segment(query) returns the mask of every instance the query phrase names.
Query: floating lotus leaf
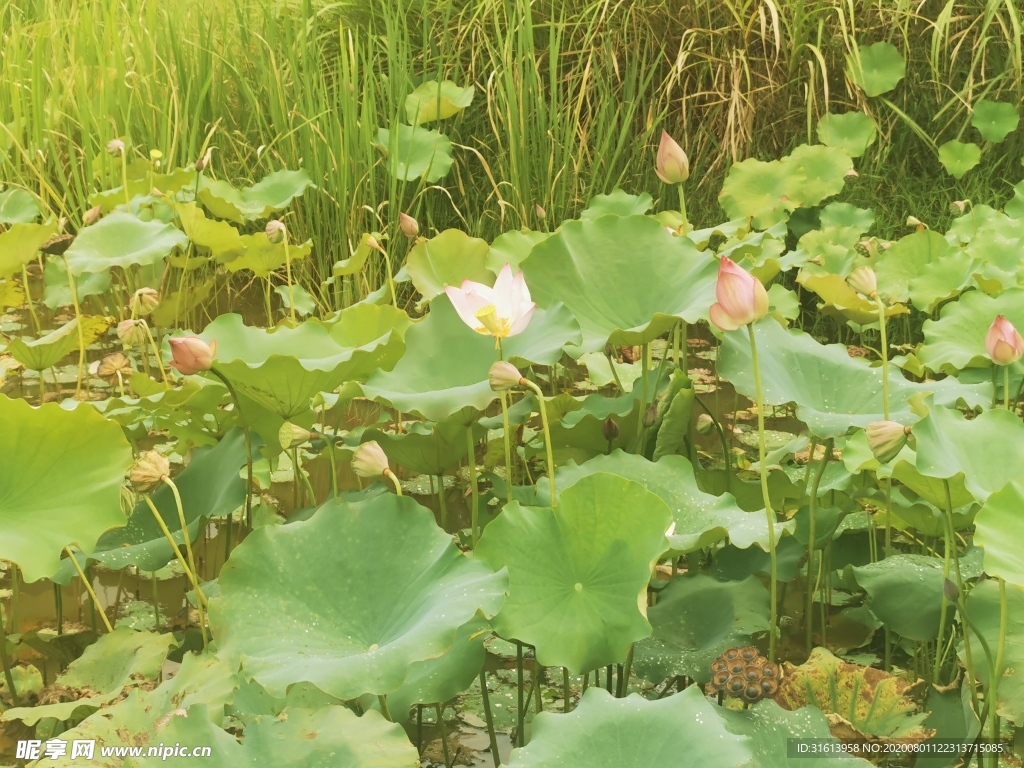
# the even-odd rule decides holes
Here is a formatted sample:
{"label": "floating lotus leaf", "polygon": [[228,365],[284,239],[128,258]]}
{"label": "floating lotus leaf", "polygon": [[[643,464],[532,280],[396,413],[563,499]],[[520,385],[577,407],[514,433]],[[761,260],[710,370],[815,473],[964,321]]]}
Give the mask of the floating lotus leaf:
{"label": "floating lotus leaf", "polygon": [[5,457],[0,463],[0,557],[18,564],[28,582],[51,576],[58,570],[62,551],[67,545],[74,544],[89,552],[105,530],[125,524],[120,500],[122,479],[132,460],[131,449],[118,425],[103,418],[97,411],[85,404],[68,411],[55,404],[33,407],[23,400],[12,400],[0,394],[0,456]]}
{"label": "floating lotus leaf", "polygon": [[877,131],[874,123],[869,116],[861,112],[850,112],[841,114],[828,114],[822,117],[817,126],[817,135],[820,141],[827,146],[840,148],[846,152],[849,156],[854,158],[862,156],[877,138]]}
{"label": "floating lotus leaf", "polygon": [[[43,302],[49,309],[57,309],[61,307],[72,307],[74,302],[68,278],[66,263],[61,259],[50,258],[46,260],[44,274],[44,291]],[[110,289],[111,277],[111,272],[97,272],[99,273],[84,274],[75,279],[75,286],[77,297],[80,301],[89,296],[102,295]]]}
{"label": "floating lotus leaf", "polygon": [[220,573],[221,599],[211,602],[211,624],[222,658],[241,658],[244,675],[256,679],[274,696],[283,697],[290,684],[306,681],[343,700],[367,694],[387,694],[403,684],[413,663],[440,656],[453,646],[458,629],[480,611],[490,616],[501,606],[507,578],[462,555],[448,535],[435,525],[432,513],[410,499],[387,494],[354,505],[331,500],[307,521],[281,526],[265,526],[252,533],[236,548]]}
{"label": "floating lotus leaf", "polygon": [[[1024,590],[1013,584],[1007,584],[1005,588],[1007,603],[1007,620],[1003,664],[1000,671],[996,711],[998,715],[1013,722],[1019,727],[1024,723]],[[1001,619],[1000,589],[995,579],[986,579],[972,588],[966,600],[966,609],[970,622],[970,643],[974,658],[982,660],[975,665],[977,679],[987,690],[991,690],[991,668],[984,655],[978,633],[985,638],[992,653],[996,652],[1000,635]],[[958,648],[962,660],[967,657],[962,641]]]}
{"label": "floating lotus leaf", "polygon": [[[434,301],[427,317],[411,326],[406,335],[407,352],[390,372],[380,371],[372,375],[361,388],[366,397],[386,401],[403,413],[413,413],[434,421],[440,421],[467,405],[482,411],[499,396],[490,389],[487,377],[489,368],[498,358],[493,339],[475,332],[462,322],[445,295]],[[545,310],[537,308],[524,332],[503,341],[504,357],[518,364],[526,362],[549,365],[561,358],[563,345],[580,341],[579,329],[566,307],[556,303]]]}
{"label": "floating lotus leaf", "polygon": [[980,163],[981,153],[980,147],[972,143],[966,143],[951,139],[940,146],[938,152],[939,161],[948,173],[956,179],[962,178],[967,172],[975,167]]}
{"label": "floating lotus leaf", "polygon": [[698,250],[685,238],[673,237],[654,219],[643,216],[606,216],[595,220],[566,222],[556,234],[536,246],[521,265],[534,298],[542,307],[561,300],[570,310],[583,328],[583,351],[602,351],[605,344],[630,345],[649,342],[672,328],[681,318],[692,323],[704,317],[713,300],[717,268],[713,260]]}
{"label": "floating lotus leaf", "polygon": [[[886,625],[899,635],[921,642],[934,640],[937,635],[943,596],[943,572],[942,561],[936,558],[910,554],[895,554],[878,562],[850,569],[853,577],[868,594],[867,606]],[[947,621],[952,621],[952,614],[948,612]]]}
{"label": "floating lotus leaf", "polygon": [[227,263],[226,267],[229,272],[237,272],[244,269],[252,271],[257,277],[265,279],[278,270],[284,267],[290,258],[293,265],[309,257],[313,248],[312,240],[308,240],[300,244],[290,242],[286,253],[285,242],[275,243],[268,239],[264,233],[255,233],[241,238],[245,246],[245,253]]}
{"label": "floating lotus leaf", "polygon": [[653,198],[646,192],[639,195],[629,194],[617,188],[610,194],[597,195],[591,199],[587,206],[580,214],[579,218],[583,220],[594,219],[607,215],[625,216],[644,215],[653,207]]}
{"label": "floating lotus leaf", "polygon": [[536,245],[548,239],[552,233],[531,231],[527,229],[507,231],[495,238],[491,245],[485,261],[486,267],[496,275],[506,263],[510,264],[514,272],[518,271],[522,262]]}
{"label": "floating lotus leaf", "polygon": [[134,215],[124,211],[114,211],[97,223],[82,230],[64,255],[71,273],[76,276],[88,273],[106,272],[116,266],[125,269],[134,265],[151,266],[160,262],[175,251],[184,249],[189,244],[186,235],[175,227],[159,220],[143,221]]}
{"label": "floating lotus leaf", "polygon": [[567,714],[544,712],[536,716],[528,746],[513,750],[508,765],[512,768],[548,768],[552,766],[587,766],[591,768],[621,768],[625,766],[666,766],[680,763],[683,755],[687,764],[734,768],[753,765],[753,754],[747,739],[739,738],[727,731],[717,708],[706,699],[695,685],[682,692],[657,701],[649,701],[635,694],[620,699],[599,688],[589,687],[575,710]]}
{"label": "floating lotus leaf", "polygon": [[306,170],[283,170],[271,173],[254,185],[236,189],[225,181],[203,178],[199,188],[198,199],[214,216],[240,224],[268,217],[271,213],[285,209],[308,188],[315,187]]}
{"label": "floating lotus leaf", "polygon": [[978,129],[984,140],[996,143],[1000,142],[1016,129],[1020,121],[1020,116],[1016,107],[1011,103],[996,102],[986,99],[980,99],[974,106],[971,120],[971,124]]}
{"label": "floating lotus leaf", "polygon": [[858,46],[857,55],[848,57],[847,64],[848,76],[870,97],[879,96],[894,89],[903,78],[906,71],[906,63],[904,57],[896,47],[887,42],[879,42],[874,44]]}
{"label": "floating lotus leaf", "polygon": [[644,614],[645,595],[653,564],[669,545],[664,534],[672,519],[666,503],[639,484],[619,476],[601,473],[584,477],[560,494],[556,508],[525,507],[516,502],[506,505],[498,518],[487,526],[475,552],[493,568],[508,567],[510,592],[503,607],[492,623],[499,635],[535,646],[538,661],[545,666],[567,666],[574,674],[624,660],[630,644],[650,634],[650,626]]}
{"label": "floating lotus leaf", "polygon": [[110,322],[107,318],[86,316],[81,318],[74,318],[56,329],[37,339],[27,341],[21,338],[12,339],[7,346],[7,351],[25,367],[31,370],[40,371],[53,367],[74,350],[78,349],[80,344],[79,327],[81,327],[84,342],[87,347],[95,341],[109,328]]}
{"label": "floating lotus leaf", "polygon": [[24,223],[17,223],[10,226],[6,231],[0,232],[0,278],[9,279],[16,274],[20,274],[22,268],[38,255],[40,247],[57,232],[57,223],[54,221],[46,224]]}
{"label": "floating lotus leaf", "polygon": [[[757,323],[756,330],[765,403],[775,405],[794,402],[797,416],[820,438],[840,436],[852,426],[866,427],[870,423],[883,420],[881,368],[871,366],[861,359],[851,358],[841,344],[821,345],[809,335],[797,330],[787,330],[771,320]],[[910,398],[921,393],[934,393],[936,402],[951,404],[963,398],[971,405],[991,402],[991,390],[988,384],[965,385],[953,380],[916,383],[907,381],[895,367],[890,373],[891,419],[903,423],[911,423],[915,418],[910,407]],[[753,398],[754,391],[749,342],[745,332],[724,333],[718,372],[733,384],[740,393]]]}
{"label": "floating lotus leaf", "polygon": [[374,428],[363,431],[362,441],[374,440],[382,447],[392,464],[418,474],[443,474],[464,460],[467,454],[467,431],[472,429],[475,441],[482,437],[485,431],[478,423],[480,412],[474,408],[468,407],[457,411],[442,421],[428,424],[417,422],[410,424],[401,434],[387,433]]}
{"label": "floating lotus leaf", "polygon": [[193,202],[173,205],[174,209],[178,216],[183,230],[191,242],[198,248],[207,250],[213,259],[220,263],[227,263],[237,258],[245,253],[248,243],[234,226],[227,222],[207,218],[202,208]]}
{"label": "floating lotus leaf", "polygon": [[1024,484],[1018,481],[1008,483],[1005,487],[991,495],[975,518],[976,529],[973,542],[984,550],[985,570],[988,574],[1002,578],[1020,587],[1024,587],[1024,517],[1021,513],[1024,508]]}
{"label": "floating lotus leaf", "polygon": [[173,635],[139,632],[120,626],[114,632],[102,636],[56,678],[55,685],[68,689],[67,695],[79,695],[75,700],[45,705],[9,709],[3,713],[2,720],[20,720],[30,727],[43,718],[53,718],[60,720],[81,719],[84,714],[97,709],[120,695],[125,688],[135,686],[142,682],[156,679],[161,671],[169,650],[175,643]]}
{"label": "floating lotus leaf", "polygon": [[33,222],[42,215],[38,202],[32,194],[20,188],[12,187],[0,192],[0,224],[20,224]]}
{"label": "floating lotus leaf", "polygon": [[458,229],[448,229],[429,239],[420,240],[412,249],[407,257],[406,268],[414,286],[427,301],[444,292],[445,286],[460,286],[465,279],[489,285],[494,283],[496,273],[485,266],[490,249],[485,240],[471,237]]}
{"label": "floating lotus leaf", "polygon": [[925,320],[923,327],[924,343],[918,348],[917,356],[921,363],[931,371],[953,373],[968,367],[987,367],[992,365],[986,354],[984,338],[993,320],[1000,313],[1018,328],[1024,328],[1024,290],[1012,289],[993,297],[979,291],[971,291],[943,307],[939,320]]}
{"label": "floating lotus leaf", "polygon": [[391,144],[391,130],[383,128],[378,129],[377,144],[388,156],[388,168],[393,177],[401,181],[412,181],[423,177],[427,183],[435,183],[448,174],[453,162],[451,141],[443,134],[417,126],[398,125],[394,148]]}
{"label": "floating lotus leaf", "polygon": [[448,80],[428,80],[419,85],[405,100],[406,117],[410,124],[417,125],[454,116],[472,104],[475,90],[473,86],[463,88]]}

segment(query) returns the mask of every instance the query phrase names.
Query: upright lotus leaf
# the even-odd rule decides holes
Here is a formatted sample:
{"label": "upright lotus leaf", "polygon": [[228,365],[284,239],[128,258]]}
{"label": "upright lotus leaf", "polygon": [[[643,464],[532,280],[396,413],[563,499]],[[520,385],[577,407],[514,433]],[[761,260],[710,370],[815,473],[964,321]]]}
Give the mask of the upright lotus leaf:
{"label": "upright lotus leaf", "polygon": [[53,403],[34,408],[26,402],[0,395],[0,484],[0,557],[18,564],[27,583],[53,576],[60,565],[61,552],[72,543],[89,552],[104,531],[124,524],[125,518],[121,508],[121,483],[132,460],[132,451],[119,426],[103,418],[95,409],[83,404],[69,411]]}
{"label": "upright lotus leaf", "polygon": [[490,249],[485,260],[485,266],[496,275],[506,263],[510,264],[514,271],[519,271],[521,263],[530,253],[536,245],[548,239],[553,234],[548,232],[537,232],[526,229],[505,232],[494,239],[491,244]]}
{"label": "upright lotus leaf", "polygon": [[958,410],[936,406],[930,408],[929,415],[913,426],[913,433],[916,439],[917,469],[924,476],[946,479],[963,475],[965,486],[978,502],[984,502],[993,493],[1003,488],[1008,482],[1024,477],[1024,423],[1015,414],[1003,409],[987,410],[969,421]]}
{"label": "upright lotus leaf", "polygon": [[486,431],[477,423],[481,413],[474,408],[468,407],[457,411],[442,421],[433,423],[413,422],[401,433],[387,433],[375,428],[368,429],[363,432],[362,441],[374,440],[383,448],[391,463],[414,473],[438,475],[448,471],[464,460],[467,454],[467,431],[472,429],[475,441],[482,437]]}
{"label": "upright lotus leaf", "polygon": [[870,231],[875,223],[875,215],[871,209],[861,208],[848,203],[838,202],[832,202],[823,207],[819,213],[819,219],[822,227],[835,227],[853,229],[862,235]]}
{"label": "upright lotus leaf", "polygon": [[[895,554],[878,562],[850,569],[857,584],[868,593],[867,605],[876,616],[895,633],[910,639],[922,642],[934,640],[938,632],[943,596],[943,562],[937,558],[911,554]],[[947,622],[952,620],[951,612],[947,617]]]}
{"label": "upright lotus leaf", "polygon": [[984,550],[985,571],[990,575],[999,577],[1020,587],[1024,587],[1024,494],[1024,483],[1018,480],[1007,484],[1004,488],[992,494],[975,518],[975,533],[973,542]]}
{"label": "upright lotus leaf", "polygon": [[[1013,722],[1019,727],[1024,723],[1024,589],[1016,585],[1007,583],[1005,589],[1007,604],[1007,617],[1003,663],[1000,672],[996,709],[998,715]],[[1000,636],[1001,622],[1000,588],[995,579],[986,579],[972,588],[966,600],[966,610],[969,618],[970,642],[973,657],[982,661],[974,663],[977,677],[986,690],[991,691],[991,669],[984,656],[978,634],[985,638],[992,653],[996,653]],[[961,641],[958,652],[962,659],[966,659],[966,649]]]}
{"label": "upright lotus leaf", "polygon": [[950,140],[941,145],[938,150],[939,161],[948,173],[956,179],[960,179],[970,170],[980,164],[981,152],[980,147],[973,143],[966,143],[955,140]]}
{"label": "upright lotus leaf", "polygon": [[870,97],[876,97],[893,90],[904,77],[906,70],[906,63],[904,57],[896,47],[886,41],[873,44],[859,46],[857,52],[847,58],[847,75]]}
{"label": "upright lotus leaf", "polygon": [[[821,345],[809,335],[797,330],[786,330],[773,320],[757,323],[756,332],[765,402],[774,405],[794,402],[797,416],[817,436],[822,438],[842,436],[851,426],[865,427],[870,423],[883,420],[881,368],[871,366],[861,359],[850,357],[845,346],[839,344]],[[991,389],[989,384],[963,385],[954,379],[917,383],[906,380],[898,370],[891,370],[889,389],[892,420],[910,424],[916,419],[910,407],[910,398],[923,393],[933,393],[936,403],[953,404],[962,398],[971,406],[991,403]],[[719,360],[719,373],[733,384],[740,393],[753,398],[754,391],[749,342],[746,333],[725,333]]]}
{"label": "upright lotus leaf", "polygon": [[331,500],[306,521],[257,529],[236,548],[220,573],[221,598],[211,602],[211,626],[222,657],[241,660],[243,673],[263,685],[274,696],[283,697],[289,685],[305,681],[342,700],[368,694],[384,695],[402,686],[413,663],[440,656],[453,646],[459,628],[480,611],[490,617],[501,607],[507,577],[462,554],[453,544],[450,536],[435,525],[432,513],[408,498],[385,494],[354,505]]}
{"label": "upright lotus leaf", "polygon": [[159,220],[143,221],[133,214],[123,211],[114,211],[97,223],[82,230],[63,256],[73,275],[104,272],[116,267],[124,269],[134,265],[149,266],[157,264],[175,251],[184,249],[188,244],[187,236],[175,227]]}
{"label": "upright lotus leaf", "polygon": [[[859,666],[842,661],[823,648],[813,649],[807,662],[798,667],[785,662],[782,683],[773,700],[785,709],[796,710],[806,706],[816,706],[827,715],[833,733],[855,738],[856,734],[881,740],[892,739],[923,741],[935,733],[922,725],[928,713],[917,712],[918,707],[908,695],[913,685],[904,679],[877,669]],[[857,733],[850,733],[851,726]]]}
{"label": "upright lotus leaf", "polygon": [[704,317],[713,300],[717,270],[715,262],[686,239],[672,236],[654,219],[644,216],[606,216],[595,220],[566,222],[556,234],[536,246],[521,266],[535,300],[544,307],[560,300],[570,309],[583,330],[583,351],[602,351],[605,344],[632,345],[649,342],[672,328],[681,318],[692,323]]}
{"label": "upright lotus leaf", "polygon": [[[154,173],[152,164],[140,156],[127,163],[127,196],[131,201],[132,210],[137,210],[141,202],[163,204],[188,186],[190,194],[194,188],[196,179],[195,167],[183,168],[174,168],[165,173]],[[117,185],[90,194],[88,198],[89,206],[101,206],[103,214],[108,214],[116,208],[125,204],[126,194],[125,187],[121,183],[120,163],[116,162],[118,169],[116,173]],[[159,198],[153,195],[154,189],[163,193],[165,197]]]}
{"label": "upright lotus leaf", "polygon": [[[57,309],[61,307],[71,307],[74,303],[68,278],[66,263],[61,259],[51,258],[46,260],[44,271],[44,289],[43,302],[49,309]],[[104,294],[110,289],[111,279],[110,271],[82,275],[75,279],[75,290],[78,300],[82,301],[86,297]]]}
{"label": "upright lotus leaf", "polygon": [[475,88],[471,86],[464,88],[449,80],[429,80],[420,84],[405,100],[406,117],[410,124],[417,125],[454,116],[470,105],[474,96]]}
{"label": "upright lotus leaf", "polygon": [[359,243],[349,258],[337,262],[333,265],[332,274],[335,277],[350,275],[360,272],[370,255],[375,250],[371,245],[371,241],[380,238],[380,233],[364,233],[361,238]]}
{"label": "upright lotus leaf", "polygon": [[649,701],[636,694],[617,699],[603,689],[592,687],[587,690],[575,710],[567,714],[544,712],[536,716],[528,746],[513,750],[508,764],[510,768],[549,768],[553,766],[587,766],[591,768],[621,768],[625,766],[666,766],[679,764],[682,759],[689,765],[706,765],[718,768],[747,768],[754,764],[750,738],[738,737],[727,730],[717,708],[708,701],[695,685],[679,693],[659,700]]}
{"label": "upright lotus leaf", "polygon": [[308,188],[315,187],[308,173],[302,169],[294,171],[282,170],[271,173],[254,185],[236,189],[224,180],[213,180],[203,177],[198,194],[199,201],[216,217],[240,224],[268,217],[271,213],[285,209]]}
{"label": "upright lotus leaf", "polygon": [[803,206],[814,206],[826,199],[840,193],[844,187],[846,177],[853,168],[852,157],[841,148],[813,145],[800,145],[792,151],[786,160],[792,169],[789,176],[801,180],[789,189],[789,198]]}
{"label": "upright lotus leaf", "polygon": [[[796,280],[801,286],[816,293],[824,302],[817,307],[824,315],[838,315],[845,319],[860,325],[869,325],[878,321],[878,307],[874,302],[863,297],[855,291],[841,274],[809,274],[803,271]],[[909,313],[909,309],[900,303],[886,306],[885,316],[889,318]]]}
{"label": "upright lotus leaf", "polygon": [[119,627],[113,632],[102,636],[56,678],[55,685],[62,687],[65,696],[76,697],[69,701],[32,707],[12,708],[3,713],[2,720],[20,720],[30,726],[45,718],[54,718],[58,720],[81,719],[86,712],[94,711],[117,697],[127,688],[157,679],[161,671],[169,650],[175,643],[173,635],[140,632],[124,627]]}
{"label": "upright lotus leaf", "polygon": [[311,240],[300,243],[289,243],[286,251],[284,242],[274,243],[263,233],[259,232],[240,237],[246,249],[243,254],[226,263],[226,267],[229,272],[238,272],[242,270],[250,270],[259,278],[266,279],[275,272],[284,268],[289,259],[294,265],[309,257],[312,252],[313,244]]}
{"label": "upright lotus leaf", "polygon": [[495,274],[485,265],[491,247],[484,240],[471,237],[458,229],[448,229],[429,239],[420,240],[408,254],[406,268],[414,286],[427,302],[444,291],[446,286],[461,286],[463,279],[490,285],[494,282]]}
{"label": "upright lotus leaf", "polygon": [[967,367],[987,367],[993,365],[987,356],[984,340],[991,323],[997,315],[1002,314],[1019,329],[1024,328],[1024,290],[1014,288],[994,297],[980,291],[971,291],[964,294],[957,300],[943,306],[939,320],[925,320],[923,325],[924,343],[918,348],[917,357],[927,369],[937,372],[954,373]]}
{"label": "upright lotus leaf", "polygon": [[862,156],[877,138],[877,130],[873,121],[870,117],[862,112],[849,112],[840,114],[828,114],[822,117],[817,126],[817,135],[820,141],[827,146],[839,148],[845,151],[849,156],[854,158]]}
{"label": "upright lotus leaf", "polygon": [[[498,358],[493,339],[475,332],[462,322],[446,296],[440,296],[433,302],[428,316],[410,327],[406,334],[407,351],[391,372],[379,371],[371,376],[361,388],[366,397],[387,402],[403,413],[412,413],[433,421],[441,421],[459,409],[469,406],[483,411],[498,395],[491,390],[487,378],[489,368]],[[524,332],[503,341],[504,356],[517,364],[528,363],[551,365],[562,357],[562,348],[568,343],[579,343],[580,331],[568,309],[559,303],[544,310],[537,308]]]}
{"label": "upright lotus leaf", "polygon": [[898,240],[872,264],[878,279],[879,292],[891,302],[907,302],[910,298],[910,285],[912,280],[926,272],[941,259],[953,253],[953,249],[943,236],[931,230],[908,235]]}
{"label": "upright lotus leaf", "polygon": [[38,255],[40,247],[57,232],[57,222],[55,220],[44,224],[28,223],[17,223],[0,233],[0,279],[9,279],[16,274],[20,274],[22,268]]}
{"label": "upright lotus leaf", "polygon": [[378,128],[377,145],[387,154],[389,171],[397,180],[409,182],[423,177],[427,183],[435,183],[448,174],[453,162],[451,141],[444,134],[417,126],[399,125],[394,141],[396,146],[392,147],[391,129]]}
{"label": "upright lotus leaf", "polygon": [[971,123],[979,132],[985,141],[997,143],[1002,141],[1018,127],[1020,121],[1020,117],[1017,107],[1011,103],[997,102],[982,98],[976,103],[972,112]]}
{"label": "upright lotus leaf", "polygon": [[78,350],[80,342],[79,329],[82,328],[82,336],[87,347],[95,341],[110,327],[110,321],[103,317],[84,316],[80,318],[75,318],[37,339],[29,340],[14,338],[7,344],[7,351],[26,368],[37,371],[45,370],[54,366],[74,350]]}
{"label": "upright lotus leaf", "polygon": [[234,226],[227,222],[207,218],[202,208],[193,202],[172,205],[181,223],[182,228],[189,240],[198,248],[209,252],[210,256],[219,263],[229,263],[245,253],[248,243]]}
{"label": "upright lotus leaf", "polygon": [[507,567],[509,576],[509,596],[492,624],[501,636],[534,645],[538,661],[545,666],[566,666],[575,674],[625,660],[630,644],[649,635],[651,630],[645,614],[646,590],[654,563],[667,548],[665,533],[672,519],[666,503],[639,484],[619,476],[601,473],[584,477],[560,494],[556,508],[525,507],[516,502],[506,505],[498,518],[487,526],[476,551],[479,557],[495,569]]}
{"label": "upright lotus leaf", "polygon": [[597,195],[589,201],[588,205],[580,214],[579,219],[595,219],[605,215],[628,216],[645,214],[653,207],[653,198],[646,192],[636,195],[629,194],[617,187],[612,193],[608,194]]}
{"label": "upright lotus leaf", "polygon": [[1004,210],[1007,215],[1019,220],[1024,218],[1024,180],[1023,180],[1013,187],[1014,195],[1007,203]]}
{"label": "upright lotus leaf", "polygon": [[794,186],[790,178],[790,167],[784,160],[762,161],[755,158],[749,158],[731,165],[719,195],[719,203],[731,219],[749,218],[755,228],[765,229],[777,223],[786,221],[797,206],[791,201],[788,194]]}
{"label": "upright lotus leaf", "polygon": [[0,224],[6,225],[33,222],[42,215],[37,199],[30,193],[23,189],[11,187],[0,192]]}

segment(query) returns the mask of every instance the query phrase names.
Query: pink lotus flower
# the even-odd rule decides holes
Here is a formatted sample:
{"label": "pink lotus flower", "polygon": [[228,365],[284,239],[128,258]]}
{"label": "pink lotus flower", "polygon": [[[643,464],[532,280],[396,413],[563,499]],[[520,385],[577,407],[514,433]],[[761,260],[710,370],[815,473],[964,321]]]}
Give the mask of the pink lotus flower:
{"label": "pink lotus flower", "polygon": [[996,364],[1005,366],[1014,363],[1024,355],[1024,339],[1009,320],[1002,315],[998,315],[992,323],[985,337],[985,345],[987,353]]}
{"label": "pink lotus flower", "polygon": [[493,336],[497,340],[516,335],[526,328],[536,305],[531,299],[522,271],[513,276],[511,265],[505,264],[492,287],[468,280],[463,281],[461,288],[450,286],[446,288],[446,292],[458,314],[465,324],[480,334]]}
{"label": "pink lotus flower", "polygon": [[685,182],[689,176],[689,164],[687,155],[677,142],[664,130],[661,136],[656,162],[655,171],[660,180],[668,184],[679,184]]}
{"label": "pink lotus flower", "polygon": [[769,307],[769,301],[766,290],[758,279],[726,257],[722,257],[720,261],[716,291],[717,302],[710,307],[710,319],[719,328],[726,331],[736,330],[765,316]]}
{"label": "pink lotus flower", "polygon": [[216,351],[216,340],[209,344],[196,337],[169,338],[173,358],[171,365],[184,375],[190,375],[209,370],[212,366]]}

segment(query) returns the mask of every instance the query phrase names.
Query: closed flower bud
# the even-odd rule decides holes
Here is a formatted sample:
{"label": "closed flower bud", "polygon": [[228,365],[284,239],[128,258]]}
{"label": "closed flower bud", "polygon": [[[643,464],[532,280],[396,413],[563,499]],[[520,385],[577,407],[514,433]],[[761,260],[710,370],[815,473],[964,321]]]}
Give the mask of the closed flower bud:
{"label": "closed flower bud", "polygon": [[535,214],[539,220],[544,220],[546,217],[546,210],[539,204],[535,204]]}
{"label": "closed flower bud", "polygon": [[213,147],[208,147],[206,151],[195,163],[195,168],[197,172],[202,172],[211,164]]}
{"label": "closed flower bud", "polygon": [[881,421],[870,424],[866,429],[867,443],[873,455],[879,462],[884,464],[892,461],[905,445],[911,432],[911,428],[892,421]]}
{"label": "closed flower bud", "polygon": [[655,403],[649,406],[646,410],[643,419],[643,427],[650,427],[656,422],[658,414],[658,405]]}
{"label": "closed flower bud", "polygon": [[602,424],[602,434],[606,441],[610,443],[618,439],[620,433],[620,429],[617,423],[613,417],[609,416]]}
{"label": "closed flower bud", "polygon": [[129,307],[133,315],[137,317],[150,315],[160,305],[160,299],[158,291],[152,288],[144,287],[137,290],[132,296],[129,302]]}
{"label": "closed flower bud", "polygon": [[402,234],[409,239],[415,239],[419,233],[419,228],[418,223],[415,218],[403,212],[399,214],[399,223]]}
{"label": "closed flower bud", "polygon": [[152,449],[141,454],[129,472],[129,479],[134,488],[141,492],[148,492],[160,484],[165,477],[169,477],[170,467],[168,459],[158,452]]}
{"label": "closed flower bud", "polygon": [[689,176],[689,164],[687,155],[677,142],[664,130],[661,136],[656,162],[655,171],[660,180],[668,184],[679,184],[685,182]]}
{"label": "closed flower bud", "polygon": [[755,277],[724,255],[720,260],[716,290],[717,302],[710,307],[710,320],[719,328],[726,331],[735,330],[764,317],[769,309],[769,300],[763,284]]}
{"label": "closed flower bud", "polygon": [[367,478],[375,478],[385,475],[390,471],[387,457],[380,445],[375,441],[370,441],[360,445],[355,451],[351,462],[352,470],[357,476]]}
{"label": "closed flower bud", "polygon": [[282,449],[287,450],[297,447],[311,440],[314,436],[310,430],[299,426],[289,422],[285,422],[279,430],[278,438]]}
{"label": "closed flower bud", "polygon": [[83,226],[89,226],[97,222],[102,216],[102,205],[97,205],[87,210],[83,216]]}
{"label": "closed flower bud", "polygon": [[269,241],[276,244],[283,242],[286,236],[286,228],[282,221],[276,220],[270,220],[265,227],[265,233]]}
{"label": "closed flower bud", "polygon": [[106,147],[107,152],[114,156],[121,156],[125,151],[125,145],[123,141],[115,138],[109,141]]}
{"label": "closed flower bud", "polygon": [[147,335],[145,321],[131,319],[127,319],[118,323],[116,330],[116,334],[125,347],[131,348],[136,347],[143,347],[147,341]]}
{"label": "closed flower bud", "polygon": [[697,432],[703,435],[708,435],[713,431],[714,425],[714,420],[710,415],[703,413],[698,416],[696,426]]}
{"label": "closed flower bud", "polygon": [[994,363],[1005,366],[1009,365],[1021,359],[1024,354],[1024,339],[1009,320],[1004,315],[998,315],[992,323],[985,337],[985,345],[987,353]]}
{"label": "closed flower bud", "polygon": [[104,357],[100,361],[96,371],[97,375],[102,378],[108,380],[118,379],[119,374],[122,379],[131,375],[134,371],[131,360],[121,352],[115,352]]}
{"label": "closed flower bud", "polygon": [[506,361],[496,361],[490,368],[488,374],[488,379],[490,386],[493,391],[503,391],[508,390],[520,385],[523,381],[523,377],[520,371],[513,365]]}
{"label": "closed flower bud", "polygon": [[873,298],[877,296],[877,278],[873,269],[865,266],[855,269],[847,278],[848,284],[858,293],[868,297]]}
{"label": "closed flower bud", "polygon": [[960,596],[960,590],[956,583],[947,578],[943,581],[943,593],[946,600],[953,603],[957,602]]}
{"label": "closed flower bud", "polygon": [[216,342],[212,341],[208,344],[197,337],[181,337],[168,339],[171,348],[172,356],[171,365],[184,375],[190,375],[209,370],[212,366],[216,351]]}

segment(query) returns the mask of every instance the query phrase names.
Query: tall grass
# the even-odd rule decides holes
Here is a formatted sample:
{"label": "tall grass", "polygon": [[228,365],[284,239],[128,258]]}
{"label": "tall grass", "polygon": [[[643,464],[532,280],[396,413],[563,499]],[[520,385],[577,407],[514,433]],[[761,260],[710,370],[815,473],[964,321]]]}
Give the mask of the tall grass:
{"label": "tall grass", "polygon": [[[324,276],[365,231],[395,231],[399,211],[411,211],[430,232],[455,225],[483,238],[520,226],[542,227],[538,206],[546,212],[546,226],[576,214],[590,197],[615,187],[661,194],[650,165],[658,133],[664,127],[685,143],[695,172],[688,195],[693,219],[706,224],[721,218],[716,195],[729,164],[748,156],[775,157],[814,137],[816,120],[827,111],[865,110],[877,121],[882,139],[861,162],[849,199],[875,208],[881,229],[895,230],[909,212],[940,225],[953,199],[996,203],[1020,177],[1021,133],[986,153],[983,164],[958,183],[943,175],[933,148],[968,129],[971,104],[983,97],[1019,102],[1024,94],[1021,12],[1014,0],[868,3],[857,0],[535,0],[341,2],[236,0],[0,0],[0,180],[27,186],[73,223],[79,221],[91,191],[117,180],[103,147],[117,135],[139,153],[158,148],[170,166],[194,161],[208,145],[215,146],[214,172],[233,181],[251,181],[278,167],[306,167],[318,185],[297,210],[291,227],[316,242],[317,272]],[[477,88],[473,106],[441,126],[456,145],[456,166],[436,185],[397,182],[386,172],[376,130],[403,121],[405,96],[422,80],[438,76]],[[908,59],[907,78],[887,99],[864,99],[845,77],[845,62],[858,43],[892,41]],[[359,291],[377,286],[381,275],[363,274]]]}

